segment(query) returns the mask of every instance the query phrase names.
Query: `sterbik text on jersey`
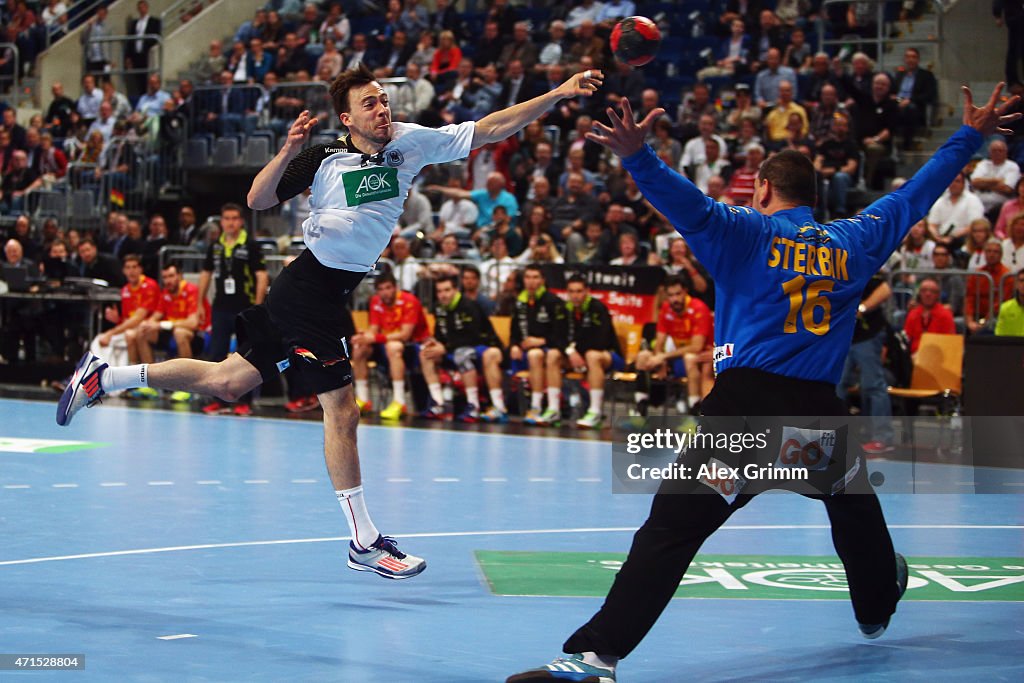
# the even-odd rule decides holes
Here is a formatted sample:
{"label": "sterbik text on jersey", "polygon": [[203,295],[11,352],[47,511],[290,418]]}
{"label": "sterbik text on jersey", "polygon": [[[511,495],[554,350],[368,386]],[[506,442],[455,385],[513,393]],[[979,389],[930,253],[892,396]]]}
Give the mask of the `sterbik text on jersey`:
{"label": "sterbik text on jersey", "polygon": [[830,277],[837,280],[846,281],[850,280],[847,268],[848,254],[846,249],[829,246],[831,238],[824,228],[810,223],[799,227],[795,239],[775,237],[770,244],[767,263],[769,268],[780,268],[801,274]]}

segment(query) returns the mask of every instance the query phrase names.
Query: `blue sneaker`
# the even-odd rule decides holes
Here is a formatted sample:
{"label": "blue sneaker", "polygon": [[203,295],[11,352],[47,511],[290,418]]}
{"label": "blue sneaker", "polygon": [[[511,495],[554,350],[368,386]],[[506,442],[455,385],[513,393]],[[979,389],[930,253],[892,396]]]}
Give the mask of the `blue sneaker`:
{"label": "blue sneaker", "polygon": [[101,384],[101,374],[108,366],[102,359],[87,351],[79,361],[72,376],[64,390],[58,404],[56,416],[56,421],[59,426],[66,426],[70,424],[73,417],[81,408],[96,404],[106,393]]}
{"label": "blue sneaker", "polygon": [[505,424],[509,422],[509,418],[508,413],[499,410],[493,406],[491,406],[479,416],[481,420],[488,423],[492,423]]}
{"label": "blue sneaker", "polygon": [[477,406],[467,403],[464,409],[460,414],[455,417],[456,421],[466,423],[475,423],[480,421],[480,415]]}
{"label": "blue sneaker", "polygon": [[[898,599],[902,598],[907,588],[908,582],[908,566],[904,557],[899,553],[895,553],[896,563],[896,576],[898,591]],[[879,637],[884,633],[890,622],[890,617],[880,624],[866,624],[858,623],[859,628],[864,638],[869,639],[875,639]]]}
{"label": "blue sneaker", "polygon": [[556,680],[571,681],[578,683],[615,683],[615,673],[614,669],[590,665],[584,662],[582,654],[575,654],[566,658],[561,657],[544,666],[513,675],[506,679],[506,683],[526,683]]}
{"label": "blue sneaker", "polygon": [[365,550],[359,550],[350,540],[348,566],[352,569],[358,571],[372,571],[385,578],[398,580],[414,577],[426,569],[426,560],[399,551],[394,538],[379,535],[376,541]]}

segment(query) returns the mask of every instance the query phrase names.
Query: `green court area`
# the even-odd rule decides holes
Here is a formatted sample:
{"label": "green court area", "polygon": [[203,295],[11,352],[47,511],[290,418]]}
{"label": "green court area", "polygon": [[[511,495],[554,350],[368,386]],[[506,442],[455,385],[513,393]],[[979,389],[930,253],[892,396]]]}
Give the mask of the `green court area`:
{"label": "green court area", "polygon": [[[676,598],[755,599],[847,599],[848,591],[844,570],[837,557],[750,555],[698,555],[680,584]],[[626,554],[569,552],[514,552],[476,551],[476,558],[493,594],[507,596],[604,597]],[[1024,601],[1024,558],[944,557],[908,557],[910,576],[908,591],[903,599],[933,601]]]}

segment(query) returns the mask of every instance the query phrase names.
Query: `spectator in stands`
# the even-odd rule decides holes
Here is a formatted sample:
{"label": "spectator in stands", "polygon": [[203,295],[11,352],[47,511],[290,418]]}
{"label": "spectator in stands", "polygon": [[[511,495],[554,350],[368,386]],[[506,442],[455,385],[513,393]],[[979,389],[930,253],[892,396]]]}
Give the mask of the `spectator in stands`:
{"label": "spectator in stands", "polygon": [[[254,38],[261,37],[263,29],[267,21],[267,13],[265,9],[261,8],[255,11],[253,19],[243,22],[233,37],[233,42],[247,45]],[[219,70],[213,77],[219,76]]]}
{"label": "spectator in stands", "polygon": [[[246,230],[241,206],[229,203],[221,206],[220,221],[222,235],[209,245],[200,276],[199,289],[199,300],[206,300],[211,282],[215,288],[210,321],[212,328],[208,354],[211,360],[217,361],[227,357],[236,315],[252,305],[259,305],[264,301],[268,287],[265,258],[253,235]],[[251,415],[251,392],[235,403],[233,413],[239,416]],[[217,400],[202,408],[205,414],[231,413],[232,408]]]}
{"label": "spectator in stands", "polygon": [[790,41],[783,54],[782,63],[791,68],[800,74],[811,72],[812,54],[811,46],[806,43],[805,34],[802,28],[795,28],[790,34]]}
{"label": "spectator in stands", "polygon": [[6,39],[7,46],[0,50],[0,93],[7,93],[10,89],[13,83],[15,76],[17,41],[18,40],[16,27],[10,26],[6,26],[4,30],[0,33],[0,37]]}
{"label": "spectator in stands", "polygon": [[302,46],[313,45],[320,46],[323,39],[320,29],[322,22],[320,15],[318,6],[311,2],[304,5],[302,13],[302,18],[295,30],[299,42]]}
{"label": "spectator in stands", "polygon": [[[236,41],[232,45],[232,51],[227,57],[225,69],[232,73],[234,82],[239,83],[248,83],[247,65],[248,53],[245,44]],[[213,84],[219,83],[220,76],[218,75],[213,78]]]}
{"label": "spectator in stands", "polygon": [[150,218],[148,225],[148,231],[143,252],[143,268],[147,275],[155,279],[161,272],[160,250],[169,244],[168,229],[164,217],[159,214],[153,214]]}
{"label": "spectator in stands", "polygon": [[848,115],[844,107],[840,104],[837,89],[833,84],[825,83],[820,92],[820,100],[811,110],[808,133],[813,140],[819,144],[832,134],[832,126],[833,118],[837,115],[847,116],[847,123],[849,124]]}
{"label": "spectator in stands", "polygon": [[141,255],[145,248],[145,239],[141,222],[135,219],[128,219],[126,223],[126,238],[121,247],[121,253],[125,254],[129,253]]}
{"label": "spectator in stands", "polygon": [[934,267],[932,255],[936,243],[928,235],[926,220],[922,218],[912,226],[898,252],[899,262],[899,268],[903,270],[930,269]]}
{"label": "spectator in stands", "polygon": [[522,62],[517,59],[512,59],[508,62],[504,80],[501,81],[502,89],[499,99],[499,108],[507,108],[532,98],[536,93],[532,81],[527,75]]}
{"label": "spectator in stands", "polygon": [[848,217],[847,197],[849,190],[856,180],[858,167],[860,162],[859,152],[856,144],[849,135],[849,119],[844,113],[835,113],[832,120],[831,135],[820,143],[817,148],[814,162],[815,168],[822,179],[829,181],[828,193],[825,198],[830,216]]}
{"label": "spectator in stands", "polygon": [[403,210],[396,227],[400,235],[408,239],[426,236],[433,231],[432,209],[429,201],[413,184],[406,199]]}
{"label": "spectator in stands", "polygon": [[374,57],[370,50],[368,43],[367,36],[362,33],[353,34],[351,45],[345,50],[346,60],[345,69],[350,69],[364,63],[371,68],[374,66]]}
{"label": "spectator in stands", "polygon": [[1007,235],[1008,224],[1011,218],[1024,211],[1024,175],[1018,180],[1015,187],[1016,193],[1015,197],[1003,203],[999,213],[998,219],[995,225],[995,236],[1004,239]]}
{"label": "spectator in stands", "polygon": [[524,242],[522,234],[513,224],[506,208],[501,205],[496,205],[492,212],[492,222],[487,226],[477,231],[473,236],[473,241],[480,245],[482,252],[498,236],[503,237],[510,255],[515,257],[522,253],[524,246]]}
{"label": "spectator in stands", "polygon": [[263,26],[260,36],[264,48],[269,51],[274,52],[283,41],[286,32],[286,28],[278,12],[273,10],[267,11],[267,20]]}
{"label": "spectator in stands", "polygon": [[21,68],[23,76],[34,65],[36,57],[42,47],[37,27],[38,19],[34,12],[24,0],[14,3],[14,10],[8,22],[8,36],[13,35],[15,43],[21,56]]}
{"label": "spectator in stands", "polygon": [[728,159],[721,152],[722,147],[713,139],[704,140],[705,147],[704,161],[690,167],[687,175],[701,191],[707,193],[710,178],[717,176],[721,178],[731,176],[731,169]]}
{"label": "spectator in stands", "polygon": [[[126,330],[125,336],[130,364],[143,363],[153,363],[153,347],[169,351],[169,345],[172,339],[175,343],[177,358],[193,358],[201,353],[205,342],[205,336],[201,330],[205,314],[201,313],[201,302],[199,288],[194,284],[184,280],[177,264],[169,263],[161,271],[162,290],[158,308],[152,312],[134,329]],[[175,392],[171,399],[177,401],[187,401],[191,397],[185,392]]]}
{"label": "spectator in stands", "polygon": [[125,94],[118,92],[112,80],[107,80],[102,83],[103,101],[109,103],[111,106],[114,119],[127,119],[132,115],[133,107]]}
{"label": "spectator in stands", "polygon": [[730,33],[728,37],[723,38],[715,53],[715,63],[698,71],[697,76],[698,82],[714,77],[740,75],[746,73],[751,55],[752,42],[750,37],[746,32],[745,24],[741,18],[731,20],[730,27]]}
{"label": "spectator in stands", "polygon": [[78,265],[78,276],[107,281],[110,286],[119,287],[123,285],[125,281],[121,266],[116,258],[109,254],[101,253],[98,249],[95,241],[92,237],[88,236],[79,241],[76,250],[79,258]]}
{"label": "spectator in stands", "polygon": [[1008,158],[1008,148],[1006,142],[1000,137],[995,137],[989,143],[988,158],[978,163],[970,177],[971,186],[981,200],[989,219],[993,220],[997,217],[1002,204],[1014,195],[1014,188],[1021,176],[1018,164]]}
{"label": "spectator in stands", "polygon": [[765,153],[764,147],[755,143],[745,146],[744,151],[745,155],[743,166],[734,171],[726,191],[727,195],[740,206],[748,206],[752,200],[754,192],[754,184],[762,162],[764,161]]}
{"label": "spectator in stands", "polygon": [[415,50],[415,43],[411,42],[406,32],[401,30],[395,32],[380,59],[380,65],[374,72],[385,78],[405,76],[405,68]]}
{"label": "spectator in stands", "polygon": [[445,275],[435,281],[436,306],[434,334],[420,347],[420,362],[430,395],[431,403],[422,416],[429,419],[447,419],[451,417],[446,408],[438,369],[444,367],[459,371],[466,389],[467,405],[456,419],[462,422],[477,422],[480,417],[480,402],[478,383],[478,366],[485,354],[501,354],[501,347],[490,321],[479,304],[463,296],[456,288],[456,277]]}
{"label": "spectator in stands", "polygon": [[22,252],[26,258],[38,263],[41,259],[43,255],[41,243],[32,237],[32,222],[28,215],[22,214],[16,217],[14,227],[10,235],[11,238],[19,242],[22,247]]}
{"label": "spectator in stands", "polygon": [[[536,206],[541,206],[545,208],[550,217],[555,205],[557,199],[552,193],[552,184],[547,175],[535,176],[530,177],[528,193],[528,198],[524,206],[524,214]],[[557,172],[558,168],[553,170]]]}
{"label": "spectator in stands", "polygon": [[36,166],[37,180],[30,186],[29,190],[42,189],[51,189],[66,176],[68,161],[64,153],[53,145],[53,136],[48,132],[41,134]]}
{"label": "spectator in stands", "polygon": [[1011,218],[1009,228],[1009,236],[1002,242],[1003,250],[1002,262],[1011,272],[1016,273],[1024,269],[1024,211]]}
{"label": "spectator in stands", "polygon": [[795,114],[800,117],[802,126],[801,131],[801,136],[806,137],[809,127],[806,110],[794,100],[794,87],[793,82],[783,80],[778,83],[778,98],[774,106],[765,117],[765,127],[768,141],[777,145],[786,142],[790,136],[787,127],[791,114]]}
{"label": "spectator in stands", "polygon": [[568,248],[577,248],[582,240],[581,235],[584,226],[587,221],[598,217],[600,209],[597,199],[587,191],[583,175],[578,172],[570,172],[567,177],[565,192],[556,199],[551,212],[552,216],[551,229],[552,235],[560,242],[565,242]]}
{"label": "spectator in stands", "polygon": [[590,405],[584,416],[575,423],[579,428],[596,429],[603,423],[602,410],[606,372],[615,365],[621,365],[621,355],[617,338],[608,309],[602,302],[592,296],[585,279],[577,274],[567,278],[568,300],[558,313],[552,335],[555,340],[545,355],[549,388],[556,390],[549,393],[548,410],[536,421],[538,425],[557,425],[561,419],[560,402],[562,381],[561,368],[585,374],[589,387]]}
{"label": "spectator in stands", "polygon": [[141,95],[137,102],[136,111],[145,117],[155,117],[159,118],[163,111],[164,103],[170,99],[170,94],[161,89],[161,80],[159,74],[152,74],[147,78],[146,92]]}
{"label": "spectator in stands", "polygon": [[8,133],[10,137],[10,143],[15,149],[24,150],[26,146],[26,129],[16,122],[16,110],[12,108],[8,108],[3,111],[2,118],[2,129]]}
{"label": "spectator in stands", "polygon": [[712,312],[700,299],[690,296],[688,283],[683,277],[672,275],[664,283],[665,299],[657,316],[656,335],[653,348],[640,350],[634,364],[638,372],[635,400],[639,414],[646,417],[652,374],[660,378],[669,375],[680,379],[685,378],[688,391],[688,404],[679,407],[692,411],[714,386],[714,377],[711,351],[714,345]]}
{"label": "spectator in stands", "polygon": [[112,103],[109,101],[105,100],[101,102],[99,109],[99,115],[89,127],[88,132],[90,135],[94,132],[98,132],[103,136],[104,142],[108,142],[113,135],[114,126],[117,121]]}
{"label": "spectator in stands", "polygon": [[[570,44],[566,60],[570,70],[575,71],[585,68],[603,68],[604,56],[607,49],[605,40],[596,34],[596,24],[588,19],[581,22],[578,27],[573,30],[576,39]],[[588,57],[592,60],[592,64],[586,65],[583,60]],[[571,22],[568,22],[569,28],[572,29]]]}
{"label": "spectator in stands", "polygon": [[209,83],[218,77],[221,72],[227,67],[227,60],[223,52],[223,44],[221,40],[214,39],[210,42],[207,54],[201,59],[199,64],[195,71],[196,77],[201,83]]}
{"label": "spectator in stands", "polygon": [[667,241],[667,247],[656,247],[658,254],[665,253],[663,269],[671,276],[680,276],[688,283],[687,290],[688,294],[703,301],[708,308],[713,310],[715,297],[713,280],[703,265],[698,262],[691,252],[686,240],[673,230],[671,233],[666,233]]}
{"label": "spectator in stands", "polygon": [[892,176],[892,169],[883,161],[889,157],[892,151],[893,136],[899,124],[899,111],[897,103],[890,94],[890,80],[887,74],[879,73],[874,76],[872,83],[872,94],[869,101],[861,101],[857,104],[853,118],[857,123],[857,134],[864,149],[865,157],[865,180],[871,189],[880,189],[885,178]]}
{"label": "spectator in stands", "polygon": [[185,204],[179,210],[177,230],[174,236],[174,242],[183,246],[191,246],[199,239],[201,230],[196,221],[196,214],[194,208]]}
{"label": "spectator in stands", "polygon": [[100,4],[97,8],[95,14],[89,19],[80,35],[80,42],[83,47],[85,62],[85,71],[93,73],[104,73],[111,61],[109,57],[111,43],[99,42],[101,38],[110,36],[107,24],[108,10],[106,4]]}
{"label": "spectator in stands", "polygon": [[506,179],[501,173],[493,172],[487,176],[485,189],[468,191],[459,188],[431,185],[424,188],[425,191],[436,191],[447,197],[471,199],[478,206],[477,228],[483,228],[492,221],[492,212],[494,207],[500,204],[506,208],[510,216],[517,219],[519,214],[518,202],[513,194],[505,189]]}
{"label": "spectator in stands", "polygon": [[417,63],[409,61],[405,67],[406,82],[398,84],[388,84],[385,88],[391,93],[391,107],[395,120],[416,122],[424,111],[429,107],[435,96],[435,90],[430,81],[422,77],[421,67]]}
{"label": "spectator in stands", "polygon": [[555,18],[548,26],[548,41],[540,49],[534,71],[538,76],[545,77],[552,66],[565,63],[568,52],[568,43],[566,39],[567,27],[564,21]]}
{"label": "spectator in stands", "polygon": [[409,241],[402,237],[398,236],[392,238],[390,247],[393,269],[399,285],[402,290],[411,292],[415,290],[421,266],[419,261],[411,252]]}
{"label": "spectator in stands", "polygon": [[25,132],[25,143],[23,149],[26,153],[29,167],[38,175],[40,171],[39,170],[41,142],[40,132],[37,127],[29,126]]}
{"label": "spectator in stands", "polygon": [[[965,281],[960,275],[936,275],[935,278],[941,289],[941,299],[943,303],[947,304],[954,316],[960,317],[963,312],[963,305],[965,294]],[[938,243],[933,250],[932,256],[934,268],[938,270],[950,269],[953,265],[952,250],[946,244]]]}
{"label": "spectator in stands", "polygon": [[[735,105],[726,118],[727,129],[731,134],[739,131],[743,120],[749,120],[752,124],[754,134],[762,119],[762,109],[752,102],[750,86],[744,83],[740,83],[735,86]],[[754,140],[746,140],[747,144]]]}
{"label": "spectator in stands", "polygon": [[921,337],[925,332],[936,334],[957,334],[954,319],[954,314],[944,305],[939,301],[942,291],[939,283],[934,277],[926,276],[920,281],[914,305],[910,308],[905,321],[903,329],[910,341],[912,354],[916,354],[920,345]]}
{"label": "spectator in stands", "polygon": [[75,102],[66,96],[61,82],[55,81],[51,87],[52,99],[45,115],[45,130],[49,131],[56,138],[66,137],[70,132],[74,123],[78,117]]}
{"label": "spectator in stands", "polygon": [[972,270],[980,268],[985,264],[984,251],[986,243],[994,236],[990,222],[984,218],[979,218],[970,223],[966,242],[958,254],[957,260],[961,263],[961,267]]}
{"label": "spectator in stands", "polygon": [[233,84],[231,71],[226,70],[220,74],[220,89],[208,91],[205,101],[198,104],[199,113],[202,120],[201,129],[221,135],[236,133],[246,130],[255,123],[256,90]]}
{"label": "spectator in stands", "polygon": [[[276,56],[271,60],[272,68],[277,74],[280,79],[288,78],[300,71],[307,71],[310,60],[304,46],[300,42],[296,32],[287,32],[284,36],[282,43],[277,49]],[[250,73],[250,77],[255,77],[257,81],[262,82],[262,74],[258,75]]]}
{"label": "spectator in stands", "polygon": [[882,274],[878,273],[868,281],[862,294],[853,335],[852,344],[846,359],[841,379],[836,388],[839,399],[846,400],[850,386],[859,386],[862,415],[870,417],[867,426],[868,441],[861,446],[867,455],[879,455],[893,451],[893,431],[891,421],[892,409],[882,362],[882,354],[887,332],[887,323],[883,309],[884,304],[892,295],[892,289]]}
{"label": "spectator in stands", "polygon": [[[1011,278],[1002,279],[1011,271],[1002,263],[1003,251],[1002,244],[995,238],[990,238],[985,245],[984,252],[985,264],[977,270],[987,273],[991,278],[978,276],[970,276],[967,281],[965,307],[965,320],[969,333],[976,334],[989,326],[989,316],[995,313],[1001,303],[1013,297],[1013,282]],[[994,292],[994,308],[990,309],[989,296]]]}
{"label": "spectator in stands", "polygon": [[2,265],[13,268],[29,268],[31,272],[37,266],[33,260],[25,258],[24,250],[20,242],[16,239],[10,237],[5,244],[4,251],[4,261]]}
{"label": "spectator in stands", "polygon": [[[648,143],[661,158],[672,168],[678,167],[683,151],[683,147],[679,140],[672,136],[672,125],[665,117],[656,121],[652,129],[653,135]],[[591,118],[580,116],[581,120]]]}
{"label": "spectator in stands", "polygon": [[483,275],[483,290],[486,295],[493,299],[497,297],[502,283],[506,280],[509,274],[517,269],[519,264],[509,256],[509,249],[504,236],[496,235],[490,243],[490,257],[481,263],[480,268]]}
{"label": "spectator in stands", "polygon": [[[245,58],[245,83],[262,83],[267,73],[273,70],[281,77],[289,72],[281,70],[281,66],[276,65],[276,60],[283,54],[287,53],[286,47],[282,45],[277,57],[272,53],[266,50],[263,40],[255,37],[249,44],[249,50]],[[294,47],[294,34],[290,34],[292,38],[292,43]],[[234,80],[238,81],[237,71]],[[305,68],[304,62],[299,68]]]}
{"label": "spectator in stands", "polygon": [[538,47],[531,41],[529,33],[529,23],[524,21],[515,22],[511,40],[503,48],[498,59],[497,66],[503,72],[507,71],[512,61],[519,61],[522,72],[531,72],[538,61]]}
{"label": "spectator in stands", "polygon": [[616,266],[639,266],[646,265],[646,261],[639,249],[637,235],[631,231],[624,231],[619,233],[618,238],[618,256],[609,261],[609,265]]}
{"label": "spectator in stands", "polygon": [[710,96],[710,90],[706,84],[699,82],[694,85],[691,93],[685,95],[682,102],[677,109],[675,125],[681,141],[687,142],[692,138],[701,134],[700,119],[706,116],[712,119],[712,132],[718,125],[718,112]]}
{"label": "spectator in stands", "polygon": [[[759,72],[755,80],[754,93],[754,98],[758,105],[763,109],[772,103],[779,101],[780,95],[780,83],[786,81],[791,85],[797,82],[796,73],[789,67],[781,64],[781,54],[778,48],[774,47],[768,50],[764,69]],[[792,100],[792,91],[789,96]]]}
{"label": "spectator in stands", "polygon": [[[460,70],[460,66],[464,60],[461,49],[456,42],[454,33],[448,29],[440,33],[438,40],[438,45],[431,58],[429,73],[437,85],[437,90],[445,90],[454,85]],[[421,44],[420,51],[426,49]]]}
{"label": "spectator in stands", "polygon": [[579,3],[568,12],[565,18],[566,27],[571,30],[577,29],[586,21],[596,24],[599,20],[603,7],[602,3],[591,0],[579,0]]}
{"label": "spectator in stands", "polygon": [[27,154],[22,150],[15,150],[11,157],[11,163],[0,184],[0,213],[8,214],[22,212],[25,206],[25,196],[29,188],[36,179],[35,173],[28,165]]}
{"label": "spectator in stands", "polygon": [[[551,237],[550,228],[551,217],[549,212],[545,206],[541,204],[530,204],[526,212],[527,219],[521,230],[524,239],[528,241],[533,237],[543,235]],[[522,256],[528,256],[525,252]]]}
{"label": "spectator in stands", "polygon": [[362,415],[371,412],[373,407],[370,399],[368,361],[372,358],[380,365],[386,367],[392,384],[392,402],[380,412],[381,419],[398,420],[407,413],[405,383],[407,361],[415,363],[416,345],[425,340],[429,335],[429,330],[420,300],[410,292],[398,290],[396,278],[391,271],[385,271],[374,279],[375,294],[369,301],[369,326],[352,337],[352,364],[357,405]]}
{"label": "spectator in stands", "polygon": [[947,190],[932,206],[927,217],[929,233],[936,242],[947,245],[952,249],[957,249],[963,244],[973,221],[984,216],[984,208],[979,198],[972,192],[966,190],[966,179],[963,173],[959,173],[954,179]]}
{"label": "spectator in stands", "polygon": [[1006,300],[1001,304],[995,330],[995,336],[1011,336],[1024,337],[1024,270],[1020,270],[1015,278],[1016,288],[1014,297]]}
{"label": "spectator in stands", "polygon": [[918,130],[927,126],[927,115],[929,108],[938,105],[938,86],[934,75],[928,70],[919,67],[920,53],[916,47],[907,47],[904,53],[904,67],[897,72],[893,85],[900,111],[903,135],[904,136],[903,149],[908,150],[912,148],[914,135]]}
{"label": "spectator in stands", "polygon": [[[759,12],[757,25],[753,32],[753,51],[751,63],[751,72],[757,72],[763,69],[770,61],[770,50],[778,50],[780,63],[785,43],[785,33],[783,28],[774,13],[768,9],[764,9]],[[764,101],[769,102],[775,101],[775,96]],[[795,83],[795,77],[789,80]]]}
{"label": "spectator in stands", "polygon": [[162,34],[162,27],[161,20],[149,14],[149,3],[145,0],[140,0],[137,4],[138,16],[127,20],[126,35],[139,36],[137,40],[126,41],[124,53],[124,61],[126,69],[137,70],[137,73],[131,73],[124,75],[128,96],[136,97],[145,91],[149,65],[149,51],[158,44],[155,38],[144,38],[140,36],[158,35]]}
{"label": "spectator in stands", "polygon": [[[437,228],[430,233],[430,238],[434,243],[439,244],[444,235],[453,234],[459,239],[465,240],[470,238],[474,230],[479,211],[476,204],[469,197],[459,196],[452,196],[445,199],[440,208]],[[458,189],[462,181],[458,174],[452,173],[448,180],[448,187]]]}
{"label": "spectator in stands", "polygon": [[496,302],[483,293],[481,289],[481,274],[479,268],[472,264],[468,264],[462,267],[460,277],[462,294],[466,297],[480,305],[486,315],[490,316],[494,314],[496,307]]}
{"label": "spectator in stands", "polygon": [[688,140],[683,149],[678,165],[680,169],[700,164],[706,160],[706,146],[709,141],[719,145],[720,157],[725,157],[728,150],[725,140],[715,132],[716,128],[716,118],[709,114],[702,114],[698,121],[698,136]]}
{"label": "spectator in stands", "polygon": [[847,108],[851,108],[858,104],[869,102],[872,96],[875,73],[873,61],[864,52],[857,52],[852,56],[851,61],[852,68],[849,74],[842,72],[842,65],[837,61],[833,63],[835,69],[841,72],[840,76],[842,85],[841,90],[847,98],[845,104]]}
{"label": "spectator in stands", "polygon": [[342,4],[338,2],[332,2],[329,7],[327,15],[319,28],[319,34],[322,41],[326,42],[328,37],[334,40],[338,48],[343,50],[347,45],[351,36],[351,27],[349,19],[345,14]]}
{"label": "spectator in stands", "polygon": [[317,60],[316,70],[318,74],[325,70],[332,81],[340,73],[343,63],[343,59],[342,54],[338,51],[336,41],[330,37],[326,37],[323,43],[323,52]]}

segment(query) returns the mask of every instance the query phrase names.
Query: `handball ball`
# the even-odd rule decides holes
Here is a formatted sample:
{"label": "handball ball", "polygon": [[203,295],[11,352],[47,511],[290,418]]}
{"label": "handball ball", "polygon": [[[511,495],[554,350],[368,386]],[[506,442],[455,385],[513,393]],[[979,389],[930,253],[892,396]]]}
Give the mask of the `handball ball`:
{"label": "handball ball", "polygon": [[661,41],[661,33],[656,24],[648,18],[640,16],[634,16],[623,19],[615,25],[610,37],[610,45],[615,56],[621,61],[633,66],[641,66],[646,64],[654,58]]}

